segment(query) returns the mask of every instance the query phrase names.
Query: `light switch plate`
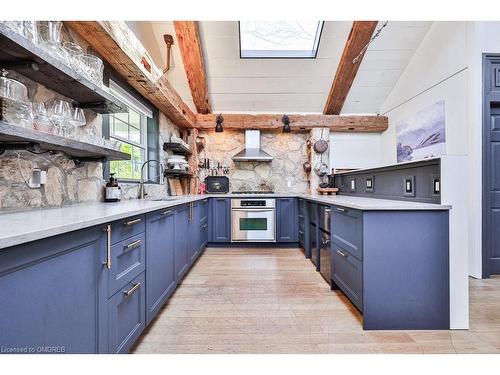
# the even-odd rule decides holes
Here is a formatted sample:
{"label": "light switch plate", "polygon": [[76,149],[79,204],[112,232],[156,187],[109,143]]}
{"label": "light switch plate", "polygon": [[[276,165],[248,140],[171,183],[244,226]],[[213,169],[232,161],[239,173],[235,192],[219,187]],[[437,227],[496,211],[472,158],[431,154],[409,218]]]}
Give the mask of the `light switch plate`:
{"label": "light switch plate", "polygon": [[415,181],[415,176],[405,176],[403,179],[403,192],[404,196],[415,197],[416,190]]}

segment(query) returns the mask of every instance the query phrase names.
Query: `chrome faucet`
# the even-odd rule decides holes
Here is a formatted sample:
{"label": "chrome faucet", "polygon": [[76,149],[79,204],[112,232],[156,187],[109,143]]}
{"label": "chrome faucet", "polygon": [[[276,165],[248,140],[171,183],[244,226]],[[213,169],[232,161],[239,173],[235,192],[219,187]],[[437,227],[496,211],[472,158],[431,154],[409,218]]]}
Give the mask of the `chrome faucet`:
{"label": "chrome faucet", "polygon": [[152,159],[144,162],[141,167],[140,189],[140,199],[144,199],[145,195],[147,195],[147,193],[145,193],[145,189],[143,175],[144,167],[151,162],[157,162],[160,168],[160,177],[159,181],[160,185],[164,185],[164,167],[162,163],[158,160]]}

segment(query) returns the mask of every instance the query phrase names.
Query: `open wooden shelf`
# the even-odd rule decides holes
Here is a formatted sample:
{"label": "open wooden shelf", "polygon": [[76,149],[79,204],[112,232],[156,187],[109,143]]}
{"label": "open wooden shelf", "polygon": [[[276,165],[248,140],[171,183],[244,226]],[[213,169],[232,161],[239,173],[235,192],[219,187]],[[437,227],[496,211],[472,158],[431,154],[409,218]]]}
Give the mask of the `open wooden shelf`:
{"label": "open wooden shelf", "polygon": [[128,111],[126,105],[109,93],[74,71],[41,48],[25,38],[9,29],[6,25],[0,23],[0,67],[15,71],[75,101],[76,105],[81,108],[87,108],[102,114],[124,112]]}
{"label": "open wooden shelf", "polygon": [[166,151],[171,151],[176,154],[186,155],[190,155],[193,153],[190,149],[179,143],[171,142],[165,142],[163,145],[163,150]]}
{"label": "open wooden shelf", "polygon": [[164,172],[164,176],[167,177],[193,177],[193,175],[191,172],[176,170],[170,169],[166,169]]}
{"label": "open wooden shelf", "polygon": [[50,151],[61,152],[77,162],[92,161],[97,162],[115,160],[130,160],[131,156],[129,154],[102,146],[95,145],[68,138],[14,125],[0,120],[0,156],[2,150],[15,149],[22,149],[24,148],[31,149],[35,148],[41,151]]}

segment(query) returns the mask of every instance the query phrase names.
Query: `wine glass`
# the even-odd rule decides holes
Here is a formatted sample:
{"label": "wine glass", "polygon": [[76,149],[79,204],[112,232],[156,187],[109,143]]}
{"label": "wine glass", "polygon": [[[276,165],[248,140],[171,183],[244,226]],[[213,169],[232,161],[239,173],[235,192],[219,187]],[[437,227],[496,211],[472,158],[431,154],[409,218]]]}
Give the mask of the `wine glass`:
{"label": "wine glass", "polygon": [[53,99],[48,102],[48,113],[50,121],[54,124],[57,134],[63,136],[67,133],[66,124],[72,119],[70,104],[66,101],[57,99]]}

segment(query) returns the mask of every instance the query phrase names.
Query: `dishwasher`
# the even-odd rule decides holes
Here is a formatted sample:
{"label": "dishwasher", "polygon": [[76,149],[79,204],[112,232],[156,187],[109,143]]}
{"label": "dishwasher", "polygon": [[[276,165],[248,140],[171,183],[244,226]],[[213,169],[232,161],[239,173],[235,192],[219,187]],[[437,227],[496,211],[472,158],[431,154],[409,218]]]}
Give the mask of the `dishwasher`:
{"label": "dishwasher", "polygon": [[318,226],[319,228],[317,241],[319,265],[317,267],[323,277],[327,283],[331,285],[331,272],[332,268],[331,245],[331,208],[328,206],[324,206],[322,205],[318,207]]}

